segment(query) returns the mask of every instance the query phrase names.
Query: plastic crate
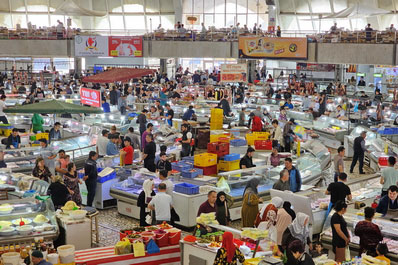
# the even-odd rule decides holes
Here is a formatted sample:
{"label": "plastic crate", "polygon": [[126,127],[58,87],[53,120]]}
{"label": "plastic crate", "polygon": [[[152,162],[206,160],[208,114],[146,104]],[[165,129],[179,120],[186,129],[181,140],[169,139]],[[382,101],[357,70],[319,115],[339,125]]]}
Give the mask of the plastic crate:
{"label": "plastic crate", "polygon": [[179,161],[181,162],[177,162],[171,163],[172,167],[172,169],[180,172],[190,170],[194,167],[193,166],[192,164],[187,162],[188,161]]}
{"label": "plastic crate", "polygon": [[254,143],[255,149],[258,150],[272,150],[272,141],[268,140],[255,140]]}
{"label": "plastic crate", "polygon": [[268,140],[270,135],[270,133],[268,132],[253,132],[253,134],[255,138],[255,140]]}
{"label": "plastic crate", "polygon": [[239,160],[240,158],[240,154],[234,153],[226,155],[225,155],[223,159],[225,161],[232,161]]}
{"label": "plastic crate", "polygon": [[206,167],[210,166],[217,165],[217,156],[216,154],[208,153],[201,153],[203,154],[198,154],[194,156],[194,163],[195,167],[197,166],[202,167]]}
{"label": "plastic crate", "polygon": [[222,151],[229,151],[229,143],[221,142],[210,142],[212,143],[208,143],[207,148],[208,153],[212,153]]}
{"label": "plastic crate", "polygon": [[181,183],[179,184],[175,184],[174,187],[174,191],[180,193],[191,195],[194,194],[198,194],[199,192],[199,186],[193,184],[185,183]]}
{"label": "plastic crate", "polygon": [[186,157],[182,157],[181,160],[185,162],[187,162],[191,164],[195,163],[194,162],[194,157],[192,156],[188,156]]}
{"label": "plastic crate", "polygon": [[210,176],[212,176],[217,175],[218,171],[218,166],[216,165],[211,166],[205,167],[195,166],[195,168],[198,168],[202,170],[203,171],[203,175]]}
{"label": "plastic crate", "polygon": [[107,176],[102,177],[98,177],[97,180],[98,183],[103,183],[110,180],[115,178],[117,177],[116,172],[117,171],[113,171],[112,173],[107,175]]}
{"label": "plastic crate", "polygon": [[111,112],[110,108],[110,104],[106,102],[102,104],[102,108],[104,113],[110,113]]}
{"label": "plastic crate", "polygon": [[183,171],[181,172],[181,176],[184,178],[194,178],[200,175],[203,175],[203,170],[198,168],[194,168],[192,169],[187,171]]}
{"label": "plastic crate", "polygon": [[240,169],[240,160],[229,161],[221,160],[220,160],[218,164],[218,170],[223,171],[231,171]]}
{"label": "plastic crate", "polygon": [[12,129],[15,127],[13,125],[9,124],[5,124],[1,123],[0,125],[0,129]]}
{"label": "plastic crate", "polygon": [[240,135],[240,130],[238,129],[231,129],[230,131],[231,135],[233,135],[235,137],[239,137]]}
{"label": "plastic crate", "polygon": [[244,139],[234,139],[230,141],[230,145],[236,147],[240,146],[244,146],[247,145],[247,141]]}
{"label": "plastic crate", "polygon": [[230,142],[231,138],[232,137],[228,136],[223,135],[223,136],[218,138],[219,142],[228,143]]}
{"label": "plastic crate", "polygon": [[224,137],[226,136],[223,134],[210,134],[210,143],[215,143],[220,142],[219,139],[219,138]]}
{"label": "plastic crate", "polygon": [[386,156],[381,156],[383,157],[379,157],[378,160],[378,164],[381,166],[388,166],[388,157]]}
{"label": "plastic crate", "polygon": [[40,133],[36,134],[36,140],[42,139],[46,139],[48,142],[49,138],[49,133]]}
{"label": "plastic crate", "polygon": [[395,132],[394,128],[384,128],[384,130],[382,130],[381,134],[388,135],[396,134],[395,133]]}
{"label": "plastic crate", "polygon": [[254,145],[255,137],[253,134],[246,134],[246,136],[247,144],[252,146]]}

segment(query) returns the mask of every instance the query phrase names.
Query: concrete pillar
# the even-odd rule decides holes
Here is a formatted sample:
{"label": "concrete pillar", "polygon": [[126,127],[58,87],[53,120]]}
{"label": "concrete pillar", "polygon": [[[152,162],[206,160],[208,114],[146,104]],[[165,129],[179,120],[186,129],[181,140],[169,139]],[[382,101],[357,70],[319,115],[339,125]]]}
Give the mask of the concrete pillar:
{"label": "concrete pillar", "polygon": [[175,24],[178,20],[179,21],[184,24],[186,24],[183,21],[183,9],[182,0],[173,0],[175,15]]}
{"label": "concrete pillar", "polygon": [[80,57],[75,57],[74,60],[74,68],[75,72],[77,72],[80,76],[80,74],[82,71],[82,58]]}
{"label": "concrete pillar", "polygon": [[167,73],[167,59],[161,58],[160,61],[160,73]]}
{"label": "concrete pillar", "polygon": [[255,79],[256,62],[256,60],[247,60],[247,65],[248,81],[249,83],[253,83]]}

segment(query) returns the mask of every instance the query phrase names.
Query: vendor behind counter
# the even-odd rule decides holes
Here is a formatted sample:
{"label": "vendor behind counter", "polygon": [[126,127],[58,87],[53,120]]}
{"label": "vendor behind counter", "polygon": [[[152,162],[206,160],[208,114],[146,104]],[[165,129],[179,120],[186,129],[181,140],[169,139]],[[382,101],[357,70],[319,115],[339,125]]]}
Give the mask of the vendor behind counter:
{"label": "vendor behind counter", "polygon": [[398,218],[398,187],[395,185],[391,185],[388,190],[388,194],[382,197],[377,207],[376,212],[383,214],[383,217],[387,219],[396,218]]}

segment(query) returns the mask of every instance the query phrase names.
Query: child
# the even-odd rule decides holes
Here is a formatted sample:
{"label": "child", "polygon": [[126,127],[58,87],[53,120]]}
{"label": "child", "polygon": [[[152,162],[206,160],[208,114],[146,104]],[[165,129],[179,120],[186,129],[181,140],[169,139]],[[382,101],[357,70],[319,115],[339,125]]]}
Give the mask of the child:
{"label": "child", "polygon": [[313,243],[314,248],[311,252],[311,254],[312,258],[316,258],[325,254],[328,254],[328,251],[325,249],[323,249],[323,246],[321,242],[318,241]]}
{"label": "child", "polygon": [[388,253],[388,249],[387,244],[383,243],[379,243],[376,248],[376,251],[378,256],[375,258],[384,261],[388,264],[386,265],[390,265],[390,259],[384,256]]}

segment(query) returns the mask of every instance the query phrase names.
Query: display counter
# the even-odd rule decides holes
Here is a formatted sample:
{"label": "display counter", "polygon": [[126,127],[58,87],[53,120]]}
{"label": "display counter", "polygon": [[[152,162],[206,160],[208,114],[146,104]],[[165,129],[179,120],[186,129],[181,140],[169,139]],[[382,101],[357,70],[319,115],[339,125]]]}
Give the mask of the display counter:
{"label": "display counter", "polygon": [[0,221],[1,225],[0,234],[0,245],[13,244],[13,245],[20,244],[25,244],[33,242],[35,237],[42,237],[46,241],[52,241],[58,236],[59,232],[58,226],[56,221],[54,207],[52,202],[49,198],[43,201],[32,198],[26,198],[22,199],[1,201],[0,210]]}
{"label": "display counter", "polygon": [[180,249],[180,245],[172,245],[174,246],[162,247],[160,248],[160,252],[155,254],[150,254],[146,253],[146,255],[142,257],[134,257],[134,254],[116,255],[115,251],[113,246],[107,247],[103,247],[90,249],[77,251],[75,253],[75,265],[104,265],[127,264],[134,264],[157,265],[180,265],[181,258]]}
{"label": "display counter", "polygon": [[326,116],[322,116],[314,121],[314,132],[319,135],[320,140],[328,147],[331,147],[337,149],[344,141],[344,135],[349,135],[349,129],[354,127],[347,121],[340,120]]}

